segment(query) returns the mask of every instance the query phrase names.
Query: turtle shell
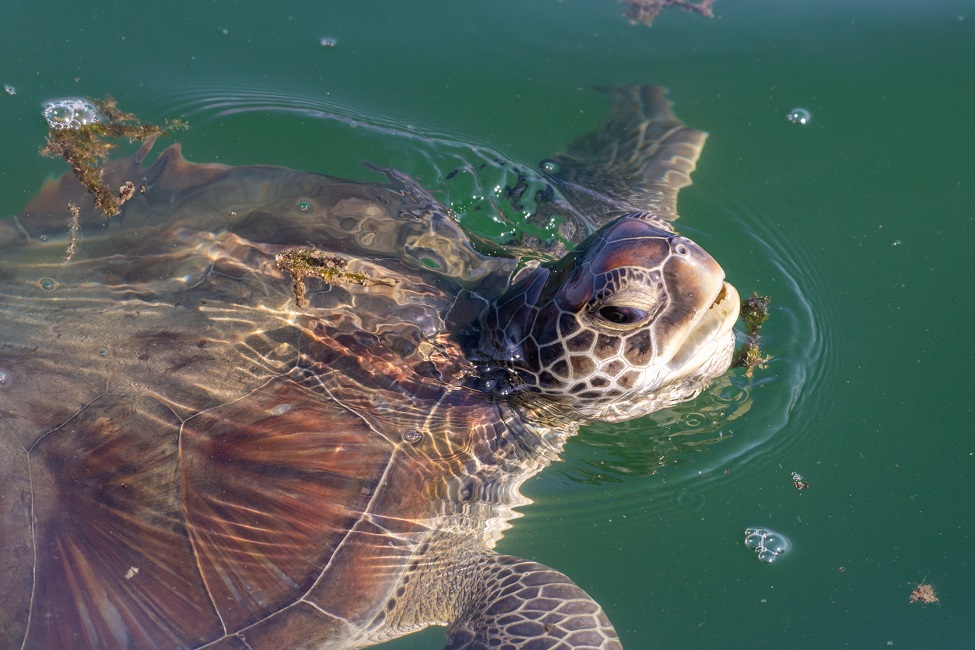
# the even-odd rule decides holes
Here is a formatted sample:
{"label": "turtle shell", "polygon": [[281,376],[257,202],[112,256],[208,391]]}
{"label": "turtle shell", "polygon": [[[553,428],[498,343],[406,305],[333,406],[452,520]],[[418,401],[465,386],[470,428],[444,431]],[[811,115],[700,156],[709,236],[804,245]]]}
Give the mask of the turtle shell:
{"label": "turtle shell", "polygon": [[[0,287],[3,340],[0,345],[0,647],[193,647],[220,640],[220,648],[267,643],[272,647],[358,637],[397,596],[393,591],[425,542],[443,526],[444,507],[460,479],[503,469],[507,457],[495,449],[506,434],[496,403],[461,385],[469,364],[444,332],[465,325],[506,282],[513,262],[478,255],[460,230],[413,181],[388,170],[389,184],[357,183],[278,168],[189,164],[173,147],[144,169],[145,148],[134,157],[114,163],[105,170],[110,183],[140,178],[144,189],[110,222],[84,212],[75,259],[63,265],[65,204],[83,201],[72,178],[48,185],[14,224],[4,223]],[[309,241],[319,258],[342,259],[339,278],[295,278],[275,260]],[[305,289],[306,307],[296,307],[297,284]]]}

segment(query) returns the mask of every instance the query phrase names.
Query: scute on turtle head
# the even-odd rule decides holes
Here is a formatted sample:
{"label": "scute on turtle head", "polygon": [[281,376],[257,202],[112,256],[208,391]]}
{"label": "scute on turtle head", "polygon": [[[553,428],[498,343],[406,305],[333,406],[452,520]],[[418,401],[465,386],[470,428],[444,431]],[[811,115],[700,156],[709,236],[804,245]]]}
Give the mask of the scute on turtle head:
{"label": "scute on turtle head", "polygon": [[560,403],[567,415],[578,419],[625,420],[689,399],[729,366],[734,343],[733,326],[738,316],[739,302],[737,291],[724,280],[724,270],[698,244],[678,235],[647,213],[632,213],[604,226],[570,254],[551,266],[541,267],[514,285],[485,318],[480,347],[493,364],[501,362],[513,368],[524,388]]}

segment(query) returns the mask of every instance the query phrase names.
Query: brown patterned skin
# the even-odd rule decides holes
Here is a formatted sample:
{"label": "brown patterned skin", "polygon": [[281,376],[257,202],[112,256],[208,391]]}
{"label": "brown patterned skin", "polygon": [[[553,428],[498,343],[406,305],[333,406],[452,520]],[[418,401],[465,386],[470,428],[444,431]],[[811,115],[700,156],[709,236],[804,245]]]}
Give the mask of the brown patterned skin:
{"label": "brown patterned skin", "polygon": [[574,418],[613,421],[628,419],[693,398],[727,366],[735,343],[729,329],[737,317],[740,302],[736,290],[723,281],[724,275],[719,265],[695,243],[662,227],[662,223],[647,213],[632,213],[611,222],[550,268],[541,267],[514,284],[492,307],[484,321],[480,352],[514,370],[517,385],[568,406]]}
{"label": "brown patterned skin", "polygon": [[[348,648],[369,646],[432,625],[448,625],[447,648],[539,648],[619,650],[619,640],[603,610],[566,576],[554,569],[492,551],[523,498],[518,486],[556,458],[565,439],[585,420],[632,417],[667,400],[683,399],[724,369],[734,315],[725,308],[732,293],[715,261],[647,211],[607,212],[606,225],[558,264],[530,269],[512,284],[515,259],[481,255],[432,197],[409,178],[388,169],[383,186],[273,168],[190,164],[172,147],[146,169],[148,148],[105,169],[110,184],[132,179],[147,186],[111,222],[85,211],[77,257],[64,265],[64,204],[84,198],[70,177],[46,186],[17,220],[0,224],[0,648]],[[371,285],[306,280],[309,305],[297,308],[290,279],[274,265],[275,254],[307,244],[347,260],[349,272],[393,280]],[[619,89],[617,113],[642,101],[663,125],[674,119],[666,103],[647,89]],[[686,141],[704,140],[686,129]]]}

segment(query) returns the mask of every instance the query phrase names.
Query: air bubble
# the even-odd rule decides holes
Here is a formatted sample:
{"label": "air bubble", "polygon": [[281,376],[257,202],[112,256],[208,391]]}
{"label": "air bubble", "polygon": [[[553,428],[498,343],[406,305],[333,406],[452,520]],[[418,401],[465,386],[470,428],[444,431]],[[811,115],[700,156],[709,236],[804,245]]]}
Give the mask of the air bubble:
{"label": "air bubble", "polygon": [[422,434],[418,431],[414,429],[408,429],[402,432],[401,436],[404,441],[411,444],[415,444],[419,442],[422,438]]}
{"label": "air bubble", "polygon": [[6,386],[10,380],[10,376],[8,372],[0,368],[0,387]]}
{"label": "air bubble", "polygon": [[13,86],[8,84],[4,84],[3,87],[4,91],[9,95],[13,96],[16,95],[16,88]]}
{"label": "air bubble", "polygon": [[300,201],[296,206],[298,210],[302,212],[306,212],[310,211],[311,207],[311,203],[307,201]]}
{"label": "air bubble", "polygon": [[322,37],[319,42],[321,47],[332,48],[336,47],[338,43],[337,39],[330,37]]}
{"label": "air bubble", "polygon": [[542,171],[547,174],[556,174],[560,172],[561,166],[557,163],[553,161],[549,160],[544,160],[540,166]]}
{"label": "air bubble", "polygon": [[798,107],[788,112],[787,119],[794,124],[805,125],[811,121],[811,112],[804,108]]}
{"label": "air bubble", "polygon": [[103,348],[99,350],[99,356],[104,357],[108,356],[108,350],[104,348]]}
{"label": "air bubble", "polygon": [[779,557],[791,551],[791,542],[783,534],[764,528],[746,528],[744,542],[746,547],[755,551],[759,560],[764,563],[769,564],[773,562]]}
{"label": "air bubble", "polygon": [[49,277],[45,277],[40,279],[38,284],[43,291],[48,292],[53,292],[57,288],[57,284],[55,280]]}
{"label": "air bubble", "polygon": [[81,98],[68,98],[43,102],[43,115],[50,128],[55,130],[70,129],[77,129],[86,125],[102,121],[102,116],[99,110],[88,100]]}

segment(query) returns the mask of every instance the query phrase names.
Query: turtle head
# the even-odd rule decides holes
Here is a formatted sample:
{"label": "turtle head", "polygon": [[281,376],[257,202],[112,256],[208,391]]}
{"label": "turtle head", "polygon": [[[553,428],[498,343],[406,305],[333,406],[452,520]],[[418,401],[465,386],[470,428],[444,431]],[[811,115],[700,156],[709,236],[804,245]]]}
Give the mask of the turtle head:
{"label": "turtle head", "polygon": [[541,266],[515,282],[490,311],[483,323],[481,345],[516,373],[521,388],[558,401],[561,409],[580,419],[615,421],[627,420],[695,397],[710,381],[728,369],[734,348],[733,326],[739,314],[739,296],[716,261],[697,244],[666,229],[665,225],[650,215],[639,213],[621,217],[593,234],[574,251],[551,266]]}

